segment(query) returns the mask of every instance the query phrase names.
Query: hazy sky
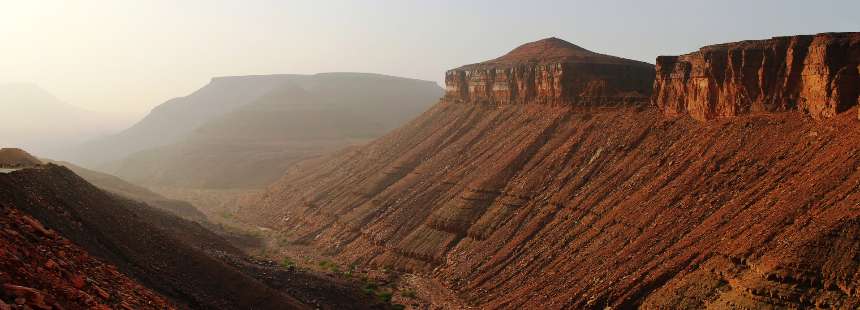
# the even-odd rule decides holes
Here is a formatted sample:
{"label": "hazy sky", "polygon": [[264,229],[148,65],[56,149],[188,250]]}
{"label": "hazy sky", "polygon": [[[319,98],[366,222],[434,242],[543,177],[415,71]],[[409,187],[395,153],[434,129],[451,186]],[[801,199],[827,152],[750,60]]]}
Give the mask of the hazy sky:
{"label": "hazy sky", "polygon": [[436,0],[432,1],[382,0],[329,1],[105,0],[0,0],[0,82],[34,82],[67,102],[81,107],[127,118],[138,118],[166,99],[187,94],[205,84],[211,76],[283,73],[310,73],[334,71],[372,72],[439,81],[446,69],[499,56],[519,44],[554,35],[595,51],[650,62],[658,55],[685,53],[707,44],[794,34],[807,34],[830,31],[860,31],[860,1],[789,1],[693,1],[501,1]]}

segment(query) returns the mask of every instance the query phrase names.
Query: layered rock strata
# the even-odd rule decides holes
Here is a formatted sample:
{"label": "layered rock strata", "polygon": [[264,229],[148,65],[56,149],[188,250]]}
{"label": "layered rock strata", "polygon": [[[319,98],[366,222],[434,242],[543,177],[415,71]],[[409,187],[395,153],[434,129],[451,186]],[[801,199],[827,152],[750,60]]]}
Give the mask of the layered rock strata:
{"label": "layered rock strata", "polygon": [[538,103],[556,105],[602,105],[628,102],[646,102],[654,79],[654,68],[651,64],[595,53],[557,38],[549,38],[520,46],[507,54],[494,60],[463,66],[446,72],[446,97],[453,100],[490,102],[499,104],[518,103]]}
{"label": "layered rock strata", "polygon": [[817,119],[832,117],[857,105],[860,92],[860,76],[857,71],[860,66],[860,33],[824,33],[816,35],[777,37],[768,40],[746,41],[704,47],[696,52],[680,56],[662,56],[657,58],[657,75],[651,100],[667,115],[674,116],[687,114],[696,119],[703,120],[767,111],[780,111],[799,110]]}

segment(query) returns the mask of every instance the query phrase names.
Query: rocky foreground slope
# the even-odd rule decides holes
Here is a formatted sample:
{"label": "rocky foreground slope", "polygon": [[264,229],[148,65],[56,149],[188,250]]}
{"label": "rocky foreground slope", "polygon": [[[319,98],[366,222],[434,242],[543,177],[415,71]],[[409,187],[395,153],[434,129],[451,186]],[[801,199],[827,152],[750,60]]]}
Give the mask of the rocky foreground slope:
{"label": "rocky foreground slope", "polygon": [[[538,100],[486,100],[499,97],[517,98],[502,87],[490,86],[487,76],[510,69],[507,65],[482,69],[485,74],[448,72],[448,96],[417,119],[369,145],[295,166],[256,203],[244,207],[241,213],[245,220],[284,232],[296,243],[309,245],[344,261],[428,273],[455,289],[467,303],[488,308],[689,308],[831,307],[852,308],[860,307],[860,240],[860,126],[852,107],[838,105],[827,122],[818,122],[791,108],[783,113],[764,113],[700,122],[666,106],[686,107],[683,97],[716,103],[720,100],[740,106],[750,102],[716,98],[718,91],[692,93],[696,86],[721,85],[729,76],[714,73],[689,84],[666,80],[666,58],[661,58],[653,96],[659,109],[630,103],[628,90],[641,88],[635,75],[641,65],[620,60],[612,70],[600,70],[604,85],[619,85],[592,102],[590,92],[539,91]],[[583,53],[579,48],[555,40],[532,43],[520,48],[535,67],[523,72],[546,72],[544,68],[567,68],[564,58],[543,58],[544,52],[559,49],[568,54]],[[569,78],[530,89],[572,89]],[[755,76],[771,82],[784,71],[761,69]],[[774,88],[763,88],[762,98],[777,98]],[[857,62],[855,54],[846,63]]]}
{"label": "rocky foreground slope", "polygon": [[26,306],[32,309],[167,309],[174,308],[161,296],[119,272],[115,266],[107,264],[90,256],[87,252],[54,231],[46,228],[37,220],[1,203],[0,206],[0,246],[0,309],[11,309],[11,306]]}
{"label": "rocky foreground slope", "polygon": [[[85,181],[65,167],[47,164],[0,175],[0,211],[5,216],[0,222],[0,286],[7,284],[33,290],[13,288],[0,291],[0,301],[16,303],[17,294],[29,294],[26,298],[32,301],[32,291],[64,308],[78,309],[81,304],[89,307],[101,304],[116,308],[126,305],[131,309],[172,307],[196,309],[361,309],[374,308],[385,309],[388,305],[362,293],[358,284],[321,274],[284,267],[274,262],[250,258],[220,235],[209,230],[201,224],[183,219],[143,203],[105,192]],[[91,278],[81,285],[78,277]]]}
{"label": "rocky foreground slope", "polygon": [[242,254],[221,238],[195,223],[183,220],[140,203],[110,195],[91,185],[64,167],[49,164],[43,166],[0,175],[0,203],[30,216],[87,251],[91,255],[118,267],[123,272],[182,307],[236,309],[249,307],[275,309],[304,306],[299,301],[276,291],[209,255],[206,251],[219,251],[236,255]]}

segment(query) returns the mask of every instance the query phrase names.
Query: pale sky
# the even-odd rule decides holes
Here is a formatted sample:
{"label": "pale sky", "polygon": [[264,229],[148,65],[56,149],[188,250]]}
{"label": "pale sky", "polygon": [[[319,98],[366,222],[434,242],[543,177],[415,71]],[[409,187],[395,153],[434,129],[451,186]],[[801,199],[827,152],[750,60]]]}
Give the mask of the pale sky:
{"label": "pale sky", "polygon": [[438,81],[449,68],[496,57],[524,42],[555,36],[594,51],[653,63],[657,55],[686,53],[708,44],[785,35],[838,31],[860,31],[860,1],[776,1],[694,1],[499,1],[438,0],[432,1],[384,0],[327,1],[109,0],[0,0],[0,82],[33,82],[70,104],[130,120],[140,118],[155,106],[172,97],[183,96],[204,85],[212,76],[282,73],[311,73],[337,71],[371,72]]}

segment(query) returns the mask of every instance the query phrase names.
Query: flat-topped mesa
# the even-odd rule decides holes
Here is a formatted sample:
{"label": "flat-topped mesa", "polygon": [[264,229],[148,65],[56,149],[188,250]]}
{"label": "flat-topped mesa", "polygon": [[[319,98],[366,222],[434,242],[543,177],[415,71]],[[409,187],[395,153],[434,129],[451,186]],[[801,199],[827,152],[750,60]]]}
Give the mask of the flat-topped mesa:
{"label": "flat-topped mesa", "polygon": [[817,119],[832,117],[857,105],[860,92],[860,76],[857,69],[860,64],[860,32],[848,33],[830,33],[785,37],[776,37],[768,40],[746,41],[704,47],[696,52],[680,56],[662,56],[657,58],[657,76],[651,101],[667,115],[671,116],[688,114],[699,121],[765,111],[785,111],[797,109]]}
{"label": "flat-topped mesa", "polygon": [[557,38],[549,38],[520,46],[499,58],[446,71],[446,98],[453,100],[489,102],[500,104],[517,103],[534,103],[554,105],[608,105],[624,103],[646,103],[652,88],[655,72],[652,64],[595,53]]}

